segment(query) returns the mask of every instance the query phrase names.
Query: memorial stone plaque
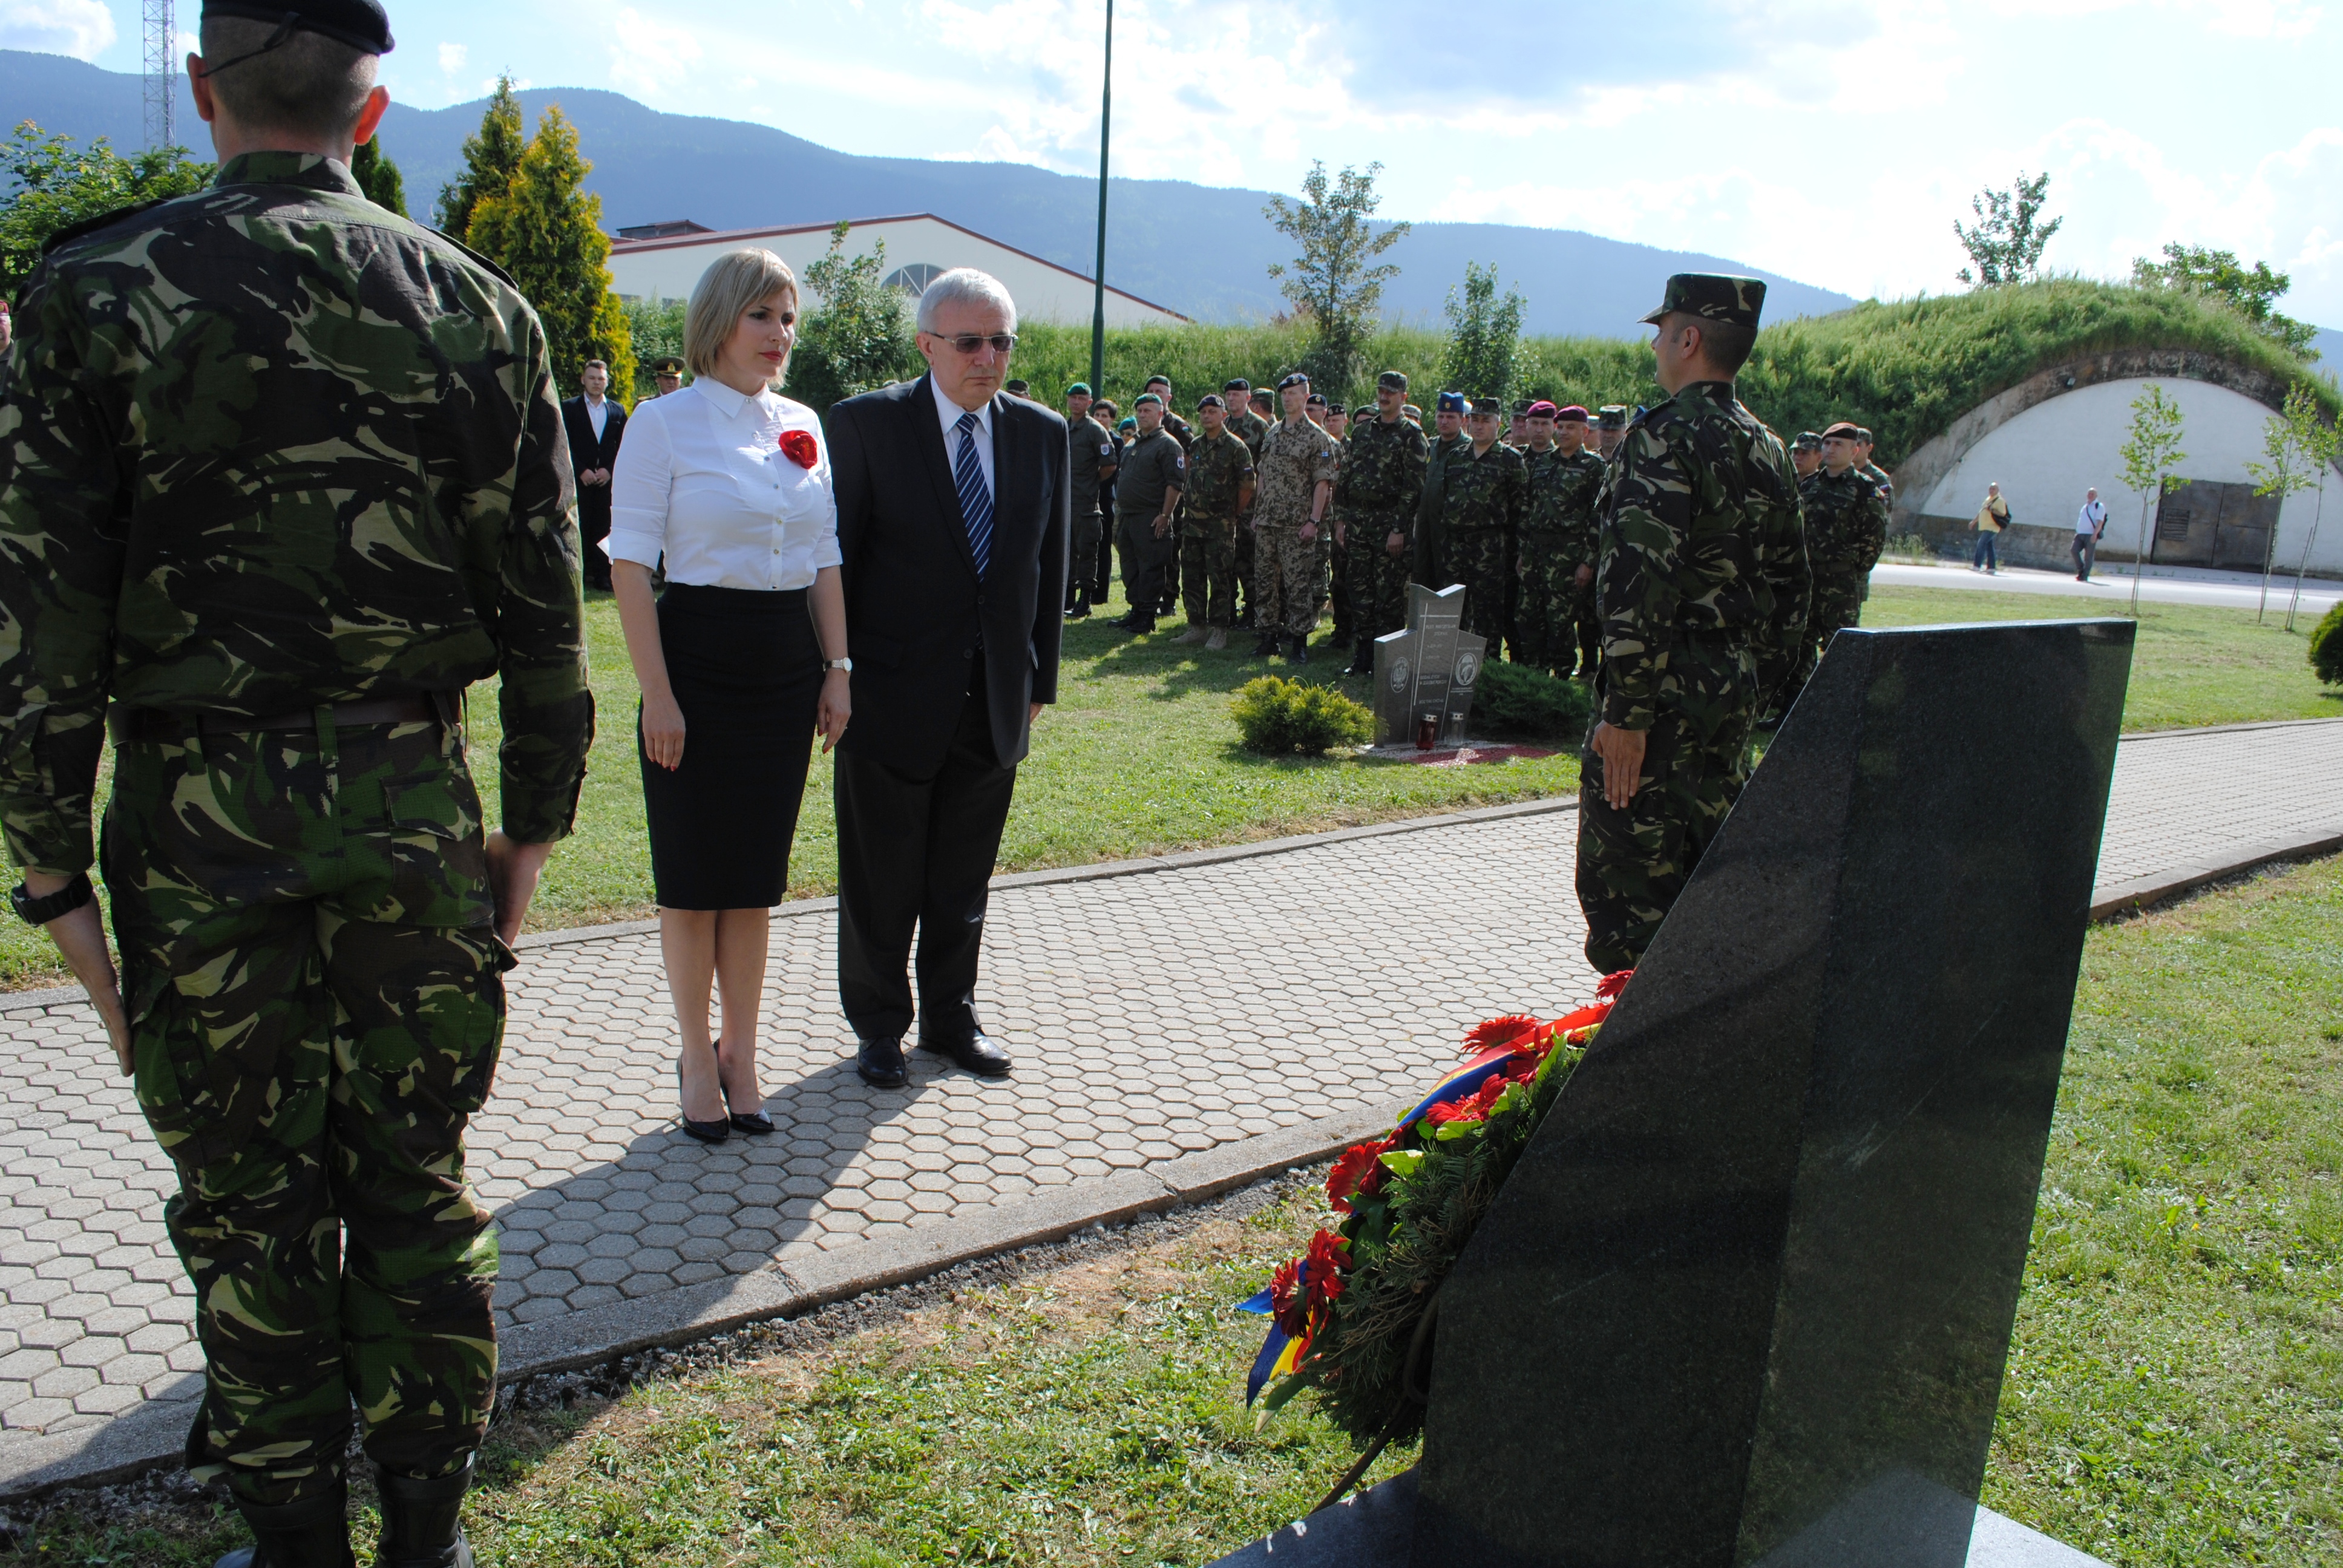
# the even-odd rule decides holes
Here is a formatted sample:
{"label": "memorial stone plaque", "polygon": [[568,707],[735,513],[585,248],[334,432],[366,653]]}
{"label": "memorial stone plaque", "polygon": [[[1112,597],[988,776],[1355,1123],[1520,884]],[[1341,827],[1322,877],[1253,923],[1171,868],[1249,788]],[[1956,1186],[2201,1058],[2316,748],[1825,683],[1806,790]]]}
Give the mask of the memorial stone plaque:
{"label": "memorial stone plaque", "polygon": [[1422,1459],[1406,1475],[1225,1561],[1368,1568],[1947,1568],[2088,1563],[2090,1560],[1976,1507],[2026,1251],[2086,929],[2134,634],[2130,621],[2074,621],[1840,633],[1607,1020],[1440,1292]]}
{"label": "memorial stone plaque", "polygon": [[1486,638],[1459,629],[1464,587],[1459,584],[1437,592],[1411,583],[1407,629],[1377,638],[1374,645],[1374,701],[1380,744],[1401,745],[1413,743],[1425,719],[1433,720],[1439,745],[1462,744],[1473,687],[1486,649]]}

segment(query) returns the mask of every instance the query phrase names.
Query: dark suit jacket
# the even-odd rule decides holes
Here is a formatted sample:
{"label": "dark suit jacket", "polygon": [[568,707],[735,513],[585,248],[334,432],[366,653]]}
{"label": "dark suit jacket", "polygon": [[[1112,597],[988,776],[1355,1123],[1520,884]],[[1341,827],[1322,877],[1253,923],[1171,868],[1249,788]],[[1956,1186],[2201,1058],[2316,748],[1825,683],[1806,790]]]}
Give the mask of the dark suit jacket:
{"label": "dark suit jacket", "polygon": [[1071,497],[1066,423],[1059,414],[1030,401],[996,394],[991,405],[995,518],[988,576],[980,583],[945,449],[930,377],[843,400],[831,409],[826,424],[836,497],[853,676],[853,718],[841,749],[913,772],[939,767],[951,742],[968,691],[969,660],[981,643],[993,744],[1003,766],[1020,762],[1029,749],[1029,703],[1055,701],[1067,571]]}
{"label": "dark suit jacket", "polygon": [[[615,399],[607,399],[608,415],[600,441],[595,440],[583,394],[562,402],[561,408],[574,475],[594,469],[613,467],[620,447],[628,413]],[[577,490],[581,511],[609,512],[613,489],[608,486],[580,487]]]}

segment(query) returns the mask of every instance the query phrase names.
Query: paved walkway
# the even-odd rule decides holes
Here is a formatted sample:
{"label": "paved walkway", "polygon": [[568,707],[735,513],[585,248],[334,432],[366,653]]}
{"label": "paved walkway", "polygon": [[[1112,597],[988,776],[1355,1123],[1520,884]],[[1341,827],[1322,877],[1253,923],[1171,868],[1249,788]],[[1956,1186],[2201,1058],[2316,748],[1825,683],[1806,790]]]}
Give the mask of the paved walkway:
{"label": "paved walkway", "polygon": [[[1106,868],[1002,879],[987,930],[987,1020],[1026,1069],[1013,1081],[987,1083],[918,1059],[908,1091],[874,1092],[858,1081],[832,999],[834,923],[827,900],[789,908],[775,924],[763,1068],[779,1134],[706,1150],[677,1132],[669,1024],[654,936],[639,927],[537,940],[514,979],[511,1025],[497,1092],[472,1135],[474,1177],[498,1215],[505,1267],[497,1302],[513,1360],[537,1366],[805,1296],[820,1280],[863,1283],[1002,1231],[1001,1214],[1088,1215],[1197,1191],[1352,1136],[1453,1062],[1460,1030],[1495,1011],[1561,1012],[1592,994],[1572,885],[1573,810],[1553,802]],[[190,1299],[158,1218],[171,1181],[85,1005],[27,998],[0,1018],[0,1491],[169,1452],[200,1383]],[[2145,737],[2123,746],[2102,866],[2101,900],[2119,900],[2318,839],[2343,839],[2343,720]]]}
{"label": "paved walkway", "polygon": [[[2104,562],[2087,584],[2077,580],[2069,571],[2011,566],[1990,577],[1957,563],[1922,565],[1890,562],[1875,567],[1870,580],[1878,585],[2048,595],[2093,601],[2102,608],[2128,604],[2132,589],[2129,568]],[[2139,591],[2142,600],[2254,610],[2261,604],[2262,586],[2258,574],[2152,567],[2142,577]],[[2343,584],[2330,578],[2305,578],[2297,615],[2297,630],[2304,630],[2304,617],[2313,625],[2343,596]],[[2274,623],[2282,624],[2294,585],[2291,572],[2271,578],[2267,609]],[[2090,613],[2084,606],[2077,606],[2077,614]]]}

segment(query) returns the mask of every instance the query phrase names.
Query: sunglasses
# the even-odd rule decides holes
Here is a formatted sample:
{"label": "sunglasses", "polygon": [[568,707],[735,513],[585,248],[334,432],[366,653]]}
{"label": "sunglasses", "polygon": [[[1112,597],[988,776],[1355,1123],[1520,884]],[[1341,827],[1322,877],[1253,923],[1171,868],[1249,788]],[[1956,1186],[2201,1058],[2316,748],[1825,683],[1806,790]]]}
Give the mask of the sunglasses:
{"label": "sunglasses", "polygon": [[986,336],[970,334],[948,337],[937,334],[929,334],[950,346],[962,357],[972,357],[988,345],[997,353],[1004,356],[1011,352],[1019,340],[1017,334],[1004,334]]}

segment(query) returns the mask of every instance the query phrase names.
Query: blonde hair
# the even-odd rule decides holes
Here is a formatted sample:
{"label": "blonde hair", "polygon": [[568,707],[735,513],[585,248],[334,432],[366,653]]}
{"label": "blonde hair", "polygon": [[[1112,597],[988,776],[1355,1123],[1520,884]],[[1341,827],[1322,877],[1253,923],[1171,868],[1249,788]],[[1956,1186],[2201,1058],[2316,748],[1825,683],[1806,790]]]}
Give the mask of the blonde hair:
{"label": "blonde hair", "polygon": [[773,252],[757,247],[727,253],[710,265],[695,284],[687,305],[684,335],[684,358],[696,377],[713,377],[719,358],[741,316],[749,308],[777,293],[787,292],[796,303],[799,289],[792,270]]}

